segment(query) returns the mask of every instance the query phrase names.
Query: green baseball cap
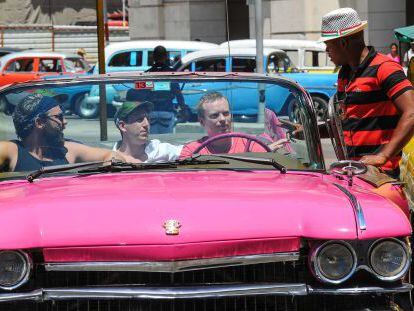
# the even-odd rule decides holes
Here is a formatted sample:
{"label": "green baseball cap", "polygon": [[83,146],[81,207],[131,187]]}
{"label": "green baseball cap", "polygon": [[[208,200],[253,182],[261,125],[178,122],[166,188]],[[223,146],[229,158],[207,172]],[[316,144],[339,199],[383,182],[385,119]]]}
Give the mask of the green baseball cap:
{"label": "green baseball cap", "polygon": [[140,107],[141,107],[147,110],[147,111],[151,111],[153,109],[153,105],[151,102],[147,101],[124,101],[122,105],[117,111],[114,118],[115,124],[118,126],[120,120],[124,120],[135,110]]}

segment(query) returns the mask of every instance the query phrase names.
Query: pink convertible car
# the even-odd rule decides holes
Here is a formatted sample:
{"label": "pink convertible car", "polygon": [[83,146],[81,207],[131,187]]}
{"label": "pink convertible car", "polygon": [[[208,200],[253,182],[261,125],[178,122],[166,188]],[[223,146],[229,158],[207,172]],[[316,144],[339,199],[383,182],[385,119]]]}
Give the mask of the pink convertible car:
{"label": "pink convertible car", "polygon": [[[51,167],[46,160],[38,169],[27,169],[22,155],[36,157],[34,152],[21,143],[19,168],[13,163],[3,163],[0,183],[0,310],[116,310],[411,310],[409,272],[411,261],[411,228],[407,204],[401,195],[400,183],[361,163],[346,160],[334,112],[326,123],[335,145],[336,155],[325,148],[332,142],[320,139],[313,105],[308,93],[296,83],[286,79],[255,74],[205,73],[187,73],[123,74],[116,75],[83,77],[76,80],[54,80],[22,84],[0,91],[0,95],[21,101],[29,94],[70,88],[79,85],[106,85],[117,91],[116,103],[131,102],[140,110],[139,119],[124,115],[123,123],[108,121],[109,141],[99,141],[99,120],[68,119],[67,123],[46,111],[46,117],[60,124],[66,139],[111,150],[122,137],[118,129],[126,124],[140,130],[135,139],[146,146],[144,161],[71,163]],[[172,133],[151,134],[151,127],[169,124],[163,115],[166,109],[175,116],[179,99],[192,108],[197,104],[199,122],[174,124]],[[17,140],[13,124],[25,121],[28,133],[41,116],[35,114],[25,119],[0,115],[0,140]],[[233,122],[232,111],[256,104],[257,123]],[[297,107],[295,120],[290,119],[289,106],[294,99]],[[43,140],[42,148],[56,146],[58,142]],[[330,161],[336,161],[327,168],[322,146]],[[67,150],[57,146],[64,156]]]}

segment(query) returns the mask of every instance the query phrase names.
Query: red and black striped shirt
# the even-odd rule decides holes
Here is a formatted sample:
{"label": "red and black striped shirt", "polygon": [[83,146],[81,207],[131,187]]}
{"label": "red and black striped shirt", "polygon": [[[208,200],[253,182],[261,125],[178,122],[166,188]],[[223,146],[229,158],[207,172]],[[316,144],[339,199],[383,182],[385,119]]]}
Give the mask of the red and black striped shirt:
{"label": "red and black striped shirt", "polygon": [[[369,53],[362,63],[353,72],[350,66],[343,66],[339,72],[338,77],[338,98],[343,101],[344,116],[343,123],[343,132],[348,155],[352,159],[359,159],[363,156],[369,154],[376,154],[389,142],[400,119],[401,114],[393,102],[396,98],[408,90],[414,89],[404,73],[401,66],[397,63],[381,53],[377,53],[372,47],[369,47]],[[398,167],[400,156],[397,155],[389,160],[382,168],[386,170],[391,170]]]}

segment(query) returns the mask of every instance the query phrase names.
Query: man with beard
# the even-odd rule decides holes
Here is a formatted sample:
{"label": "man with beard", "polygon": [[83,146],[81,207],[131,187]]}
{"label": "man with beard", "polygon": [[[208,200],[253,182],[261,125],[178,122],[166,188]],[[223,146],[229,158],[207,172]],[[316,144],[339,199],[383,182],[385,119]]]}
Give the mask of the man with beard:
{"label": "man with beard", "polygon": [[[180,155],[180,159],[191,157],[198,148],[208,139],[218,135],[232,132],[232,117],[230,111],[230,107],[227,98],[218,92],[211,92],[204,95],[200,100],[197,106],[197,110],[198,120],[207,133],[207,135],[196,141],[191,142],[185,145],[182,150]],[[246,147],[249,142],[246,138],[234,137],[218,139],[199,151],[198,153],[203,155],[225,153],[239,153],[246,152]],[[271,150],[275,151],[283,146],[288,141],[285,139],[281,139],[277,141],[269,143],[268,145]],[[248,146],[248,152],[265,152],[264,148],[257,143],[251,142],[250,146]],[[267,140],[265,136],[263,140]]]}
{"label": "man with beard", "polygon": [[37,93],[29,93],[16,106],[13,116],[13,122],[18,140],[0,142],[0,171],[32,171],[47,166],[59,165],[71,163],[93,161],[106,161],[114,158],[123,159],[116,153],[108,150],[86,146],[75,142],[65,141],[63,131],[67,123],[58,102],[59,96],[48,96]]}

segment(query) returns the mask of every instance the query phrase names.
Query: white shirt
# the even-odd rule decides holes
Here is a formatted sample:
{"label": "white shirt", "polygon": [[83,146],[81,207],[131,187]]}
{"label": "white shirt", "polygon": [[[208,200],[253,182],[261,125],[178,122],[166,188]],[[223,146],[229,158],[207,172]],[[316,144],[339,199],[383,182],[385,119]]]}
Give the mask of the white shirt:
{"label": "white shirt", "polygon": [[413,57],[414,56],[414,52],[411,48],[405,53],[404,60],[404,61],[408,63],[410,61],[411,57]]}
{"label": "white shirt", "polygon": [[[183,147],[182,145],[178,145],[178,146],[167,143],[163,143],[156,139],[151,139],[153,140],[149,140],[145,148],[145,152],[147,157],[146,163],[157,162],[162,162],[173,161],[179,158],[181,151]],[[117,151],[121,144],[121,140],[115,143],[115,144],[112,150]]]}

